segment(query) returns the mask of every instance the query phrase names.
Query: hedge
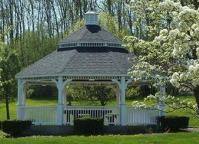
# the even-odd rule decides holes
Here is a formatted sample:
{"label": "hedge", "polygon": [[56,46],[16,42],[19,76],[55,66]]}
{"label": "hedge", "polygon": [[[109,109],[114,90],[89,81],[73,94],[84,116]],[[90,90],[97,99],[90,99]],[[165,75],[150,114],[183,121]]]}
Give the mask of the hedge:
{"label": "hedge", "polygon": [[4,132],[8,134],[10,134],[10,135],[15,137],[16,136],[20,136],[23,132],[25,130],[29,128],[31,128],[29,127],[33,124],[32,123],[31,121],[27,121],[13,120],[7,120],[5,121],[1,121],[0,124],[1,126],[0,127],[2,130]]}
{"label": "hedge", "polygon": [[88,135],[93,134],[91,135],[101,134],[103,133],[104,121],[102,118],[97,118],[81,117],[83,118],[78,118],[74,119],[74,127],[75,133],[80,134]]}
{"label": "hedge", "polygon": [[177,131],[184,128],[188,128],[189,122],[189,117],[181,116],[160,116],[162,117],[158,117],[157,121],[159,126],[162,129],[160,130],[167,131]]}

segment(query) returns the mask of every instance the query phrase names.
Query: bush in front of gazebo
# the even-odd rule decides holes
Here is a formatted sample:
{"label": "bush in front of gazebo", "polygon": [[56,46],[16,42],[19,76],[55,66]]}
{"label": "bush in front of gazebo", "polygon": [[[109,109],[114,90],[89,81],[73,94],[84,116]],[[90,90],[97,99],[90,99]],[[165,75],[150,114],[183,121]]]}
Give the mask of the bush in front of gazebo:
{"label": "bush in front of gazebo", "polygon": [[188,128],[189,124],[189,117],[183,116],[162,116],[157,118],[158,125],[162,131],[179,131],[180,129],[184,129]]}
{"label": "bush in front of gazebo", "polygon": [[102,134],[103,132],[104,125],[104,121],[103,118],[98,118],[84,117],[80,117],[82,118],[78,118],[74,119],[74,129],[75,133],[80,134],[88,135],[90,134],[94,135],[98,134]]}
{"label": "bush in front of gazebo", "polygon": [[4,132],[10,135],[10,136],[14,136],[14,137],[22,135],[22,133],[26,130],[31,127],[32,123],[32,122],[28,120],[24,121],[18,120],[4,120],[6,121],[1,121],[0,124],[0,129]]}

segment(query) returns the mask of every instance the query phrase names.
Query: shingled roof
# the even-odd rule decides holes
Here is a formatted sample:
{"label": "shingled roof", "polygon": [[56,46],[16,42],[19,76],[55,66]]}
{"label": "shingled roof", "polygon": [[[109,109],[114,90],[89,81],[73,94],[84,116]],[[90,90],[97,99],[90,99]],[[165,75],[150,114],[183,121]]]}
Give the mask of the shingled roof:
{"label": "shingled roof", "polygon": [[88,25],[83,27],[79,30],[73,33],[66,38],[61,41],[60,44],[73,43],[111,43],[120,44],[121,46],[121,41],[112,34],[99,26],[95,25]]}
{"label": "shingled roof", "polygon": [[19,73],[18,73],[16,77],[19,78],[39,77],[50,76],[116,76],[127,75],[127,72],[130,65],[129,60],[130,54],[129,54],[125,52],[120,52],[112,50],[100,51],[82,51],[78,49],[74,49],[70,50],[60,51],[55,51],[38,61],[24,69]]}
{"label": "shingled roof", "polygon": [[[129,57],[131,57],[128,51],[122,47],[120,40],[110,33],[97,25],[86,25],[79,30],[73,33],[69,36],[61,41],[58,45],[59,45],[58,49],[24,69],[15,76],[18,78],[29,78],[39,77],[62,76],[127,76],[130,65]],[[92,23],[92,21],[89,22]]]}

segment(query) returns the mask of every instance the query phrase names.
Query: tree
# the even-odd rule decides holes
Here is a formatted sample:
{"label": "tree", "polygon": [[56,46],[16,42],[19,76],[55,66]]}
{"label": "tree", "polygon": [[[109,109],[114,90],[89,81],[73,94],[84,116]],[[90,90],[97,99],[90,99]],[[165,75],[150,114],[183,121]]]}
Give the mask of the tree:
{"label": "tree", "polygon": [[179,12],[178,16],[178,20],[179,24],[173,31],[170,31],[174,34],[170,39],[172,45],[173,43],[173,56],[178,58],[178,62],[177,66],[178,66],[172,76],[172,78],[170,81],[174,86],[188,90],[192,91],[196,101],[197,105],[197,109],[199,110],[199,12],[196,10],[192,9],[188,7],[183,7],[183,9]]}
{"label": "tree", "polygon": [[[0,94],[2,98],[5,97],[6,101],[6,111],[7,119],[10,119],[9,106],[9,101],[11,97],[16,91],[16,89],[14,89],[14,85],[16,85],[16,80],[15,82],[14,74],[19,70],[18,59],[16,53],[10,49],[8,48],[11,48],[7,46],[2,42],[0,42],[0,86],[1,92]],[[13,89],[10,89],[10,87],[13,87]]]}
{"label": "tree", "polygon": [[[132,67],[131,74],[138,79],[144,79],[152,81],[159,85],[167,83],[170,78],[171,78],[170,82],[175,86],[181,89],[191,90],[195,97],[197,105],[197,109],[199,109],[199,71],[199,62],[198,58],[199,48],[199,12],[187,6],[182,6],[179,2],[175,2],[171,0],[166,0],[162,2],[158,2],[157,12],[160,14],[162,27],[158,36],[151,40],[143,40],[133,36],[126,38],[127,44],[137,57],[133,60],[137,63]],[[150,11],[153,13],[154,11]]]}

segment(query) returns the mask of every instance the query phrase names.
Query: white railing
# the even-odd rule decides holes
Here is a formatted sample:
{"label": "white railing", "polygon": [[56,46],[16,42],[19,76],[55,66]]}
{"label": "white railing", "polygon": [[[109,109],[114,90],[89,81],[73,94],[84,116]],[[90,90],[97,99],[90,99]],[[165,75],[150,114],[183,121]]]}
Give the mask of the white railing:
{"label": "white railing", "polygon": [[158,115],[159,117],[159,111],[158,111],[154,109],[137,108],[132,107],[128,107],[128,125],[144,125],[157,124],[157,120],[156,119]]}
{"label": "white railing", "polygon": [[24,107],[25,116],[25,120],[30,120],[34,123],[32,124],[39,125],[56,125],[56,110],[57,110],[56,106],[39,106],[35,107],[28,106]]}
{"label": "white railing", "polygon": [[112,107],[94,106],[66,106],[65,109],[65,113],[66,117],[65,118],[66,124],[73,125],[73,122],[74,118],[78,118],[87,115],[93,118],[104,118],[104,121],[105,125],[109,125],[111,124],[115,125],[118,124],[119,117],[118,112],[118,108],[116,107]]}
{"label": "white railing", "polygon": [[[119,108],[117,107],[113,107],[93,106],[65,106],[64,111],[64,120],[65,124],[69,125],[73,125],[74,118],[82,117],[83,116],[87,115],[93,118],[103,118],[104,120],[104,124],[107,125],[118,125],[119,123]],[[56,121],[57,107],[55,106],[33,106],[35,107],[27,106],[23,106],[25,107],[21,107],[21,109],[24,113],[24,120],[29,120],[33,121],[33,124],[38,125],[56,125]],[[127,125],[143,125],[156,124],[156,117],[159,116],[159,111],[158,111],[154,109],[148,109],[140,108],[128,107],[127,110]]]}

